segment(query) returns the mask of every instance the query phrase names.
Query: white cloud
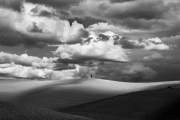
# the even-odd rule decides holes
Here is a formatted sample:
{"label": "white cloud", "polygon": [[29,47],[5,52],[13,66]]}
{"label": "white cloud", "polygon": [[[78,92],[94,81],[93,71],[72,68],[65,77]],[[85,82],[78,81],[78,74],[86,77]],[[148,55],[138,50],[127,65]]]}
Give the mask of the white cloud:
{"label": "white cloud", "polygon": [[145,45],[145,49],[148,50],[153,50],[151,49],[160,50],[169,50],[170,48],[170,47],[162,42],[161,39],[160,39],[156,37],[157,38],[152,38],[145,40],[141,43],[139,44],[142,45],[140,44]]}
{"label": "white cloud", "polygon": [[[120,45],[121,43],[122,47],[124,47],[129,49],[140,48],[147,50],[168,50],[170,49],[170,45],[168,45],[164,43],[163,43],[161,39],[157,37],[154,38],[145,39],[139,40],[132,40],[131,38],[124,40],[121,39]],[[117,26],[111,25],[107,23],[99,23],[92,25],[87,28],[89,31],[93,31],[100,34],[101,33],[106,31],[110,31],[115,33],[119,35],[122,35],[118,37],[123,38],[122,36],[130,35],[131,36],[139,34],[141,36],[143,35],[141,34],[146,34],[147,31],[145,30],[141,31],[143,30],[138,30],[128,29],[122,26]]]}
{"label": "white cloud", "polygon": [[100,22],[95,24],[94,24],[90,26],[87,28],[89,31],[100,32],[111,31],[117,34],[124,36],[124,35],[128,35],[141,34],[146,33],[146,30],[141,31],[143,30],[139,30],[127,29],[127,28],[120,25],[116,26],[111,24],[106,23],[102,23]]}
{"label": "white cloud", "polygon": [[149,56],[147,56],[143,57],[143,60],[147,61],[160,60],[169,60],[173,57],[169,56],[163,56],[162,54],[158,53],[154,52],[156,53],[154,53]]}
{"label": "white cloud", "polygon": [[40,69],[32,67],[23,66],[21,65],[17,65],[13,63],[9,64],[10,65],[6,64],[1,64],[0,70],[0,74],[3,75],[3,74],[9,77],[17,77],[31,79],[40,79],[38,78],[47,79],[61,79],[59,80],[67,79],[71,79],[75,77],[77,73],[75,69],[73,70],[69,70],[55,71],[51,69]]}
{"label": "white cloud", "polygon": [[[19,55],[0,52],[0,74],[3,75],[11,77],[32,78],[31,79],[35,78],[50,79],[68,79],[73,78],[77,76],[77,73],[74,65],[68,64],[59,63],[55,62],[58,59],[56,58],[49,58],[45,57],[41,58],[33,56],[29,56],[26,54]],[[72,70],[67,70],[70,69]]]}
{"label": "white cloud", "polygon": [[6,63],[12,63],[12,62],[16,64],[28,66],[32,66],[40,68],[53,68],[55,65],[56,64],[52,62],[55,60],[57,59],[55,58],[49,58],[45,57],[41,58],[33,56],[28,56],[27,54],[23,54],[19,56],[20,55],[12,54],[8,53],[0,52],[0,62],[1,64]]}
{"label": "white cloud", "polygon": [[128,39],[123,41],[121,44],[124,45],[122,44],[127,44],[127,43],[131,46],[129,47],[135,48],[139,48],[147,50],[169,50],[170,48],[170,46],[165,44],[166,43],[163,43],[161,39],[156,37],[157,38],[142,39],[136,40],[132,40]]}
{"label": "white cloud", "polygon": [[[114,45],[114,41],[115,40],[111,39],[107,41],[101,41],[97,40],[97,36],[93,33],[91,33],[90,37],[92,37],[92,40],[87,44],[83,44],[65,45],[60,45],[56,51],[55,50],[54,54],[61,59],[81,60],[103,60],[101,61],[105,60],[114,61],[125,62],[129,61],[129,59],[127,53],[128,51],[121,48],[121,46]],[[108,34],[111,32],[107,33]]]}

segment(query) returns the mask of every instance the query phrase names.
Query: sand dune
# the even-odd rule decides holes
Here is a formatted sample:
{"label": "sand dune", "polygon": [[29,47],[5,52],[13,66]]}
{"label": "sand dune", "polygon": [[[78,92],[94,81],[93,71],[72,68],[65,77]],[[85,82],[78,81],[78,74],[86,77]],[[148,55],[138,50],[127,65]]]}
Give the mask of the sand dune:
{"label": "sand dune", "polygon": [[176,85],[180,83],[180,81],[163,82],[151,83],[131,83],[112,81],[108,80],[96,79],[82,79],[60,80],[43,81],[31,80],[23,80],[11,79],[7,79],[5,80],[1,80],[0,83],[0,100],[4,101],[8,101],[12,103],[18,103],[28,105],[35,106],[52,109],[54,110],[85,103],[98,100],[105,98],[111,97],[117,95],[133,92],[138,91],[150,89],[154,89],[174,85]]}
{"label": "sand dune", "polygon": [[148,90],[131,93],[125,94],[126,95],[121,95],[110,98],[104,99],[97,101],[80,105],[67,108],[63,110],[59,110],[59,111],[69,113],[71,114],[84,116],[98,120],[180,120],[180,113],[179,115],[180,107],[180,89],[172,88],[163,88],[165,89],[152,90]]}
{"label": "sand dune", "polygon": [[12,103],[4,102],[0,101],[0,120],[93,120],[86,117],[82,117],[74,115],[72,115],[64,113],[54,111],[42,108],[35,107],[31,107],[22,105],[10,104]]}

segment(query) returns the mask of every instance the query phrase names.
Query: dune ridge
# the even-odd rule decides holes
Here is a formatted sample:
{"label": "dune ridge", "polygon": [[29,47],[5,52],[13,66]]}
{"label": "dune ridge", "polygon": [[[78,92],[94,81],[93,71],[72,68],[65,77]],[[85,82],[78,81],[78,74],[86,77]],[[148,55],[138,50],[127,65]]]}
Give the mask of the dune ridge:
{"label": "dune ridge", "polygon": [[169,86],[179,85],[180,81],[161,82],[149,83],[130,83],[113,81],[109,80],[95,79],[80,79],[58,80],[45,81],[29,80],[18,80],[14,79],[12,80],[1,80],[0,83],[0,100],[4,101],[8,101],[12,103],[18,103],[26,105],[35,106],[51,109],[53,110],[63,108],[61,109],[68,107],[86,103],[106,98],[119,95],[133,92],[146,90],[151,89],[157,89]]}

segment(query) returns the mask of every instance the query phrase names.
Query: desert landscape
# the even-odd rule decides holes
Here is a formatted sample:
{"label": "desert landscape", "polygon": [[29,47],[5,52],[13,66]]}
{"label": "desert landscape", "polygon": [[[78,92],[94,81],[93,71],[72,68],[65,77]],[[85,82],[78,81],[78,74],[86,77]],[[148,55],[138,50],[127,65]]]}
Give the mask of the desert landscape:
{"label": "desert landscape", "polygon": [[0,120],[180,120],[180,85],[180,1],[178,0],[0,0]]}
{"label": "desert landscape", "polygon": [[[178,101],[179,97],[179,88],[180,81],[165,82],[145,83],[134,83],[120,82],[108,80],[98,79],[80,79],[58,80],[42,80],[8,79],[1,79],[0,84],[0,90],[1,110],[0,115],[2,119],[12,119],[12,117],[16,117],[13,119],[23,119],[24,116],[27,119],[41,119],[36,116],[42,116],[41,120],[42,119],[65,119],[69,120],[74,119],[105,119],[109,120],[122,119],[138,119],[148,118],[147,115],[152,116],[160,109],[163,109],[166,105],[168,106]],[[161,114],[158,111],[157,114]]]}

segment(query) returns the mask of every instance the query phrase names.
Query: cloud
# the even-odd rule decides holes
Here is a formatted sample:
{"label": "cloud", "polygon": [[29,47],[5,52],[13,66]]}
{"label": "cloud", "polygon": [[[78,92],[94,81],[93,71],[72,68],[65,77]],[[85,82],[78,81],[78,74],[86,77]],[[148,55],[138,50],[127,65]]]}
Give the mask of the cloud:
{"label": "cloud", "polygon": [[106,22],[106,21],[99,19],[97,19],[89,17],[79,18],[80,17],[76,17],[72,18],[68,18],[67,20],[71,23],[74,23],[72,22],[76,21],[80,24],[83,24],[84,27],[87,28],[91,25],[101,22]]}
{"label": "cloud", "polygon": [[121,3],[126,2],[137,1],[135,0],[110,0],[111,3]]}
{"label": "cloud", "polygon": [[118,81],[131,82],[140,82],[151,81],[156,78],[157,72],[152,69],[148,67],[146,67],[142,64],[138,63],[130,64],[126,64],[110,63],[106,63],[106,64],[96,67],[81,67],[81,65],[78,69],[77,67],[78,71],[78,75],[81,77],[90,77],[91,73],[93,76],[93,77],[98,78],[112,80]]}
{"label": "cloud", "polygon": [[0,52],[0,64],[12,63],[12,62],[19,65],[27,66],[31,66],[41,68],[53,68],[55,65],[54,61],[56,61],[56,58],[49,58],[45,57],[41,58],[33,56],[29,56],[26,54],[19,55],[13,54],[8,53]]}
{"label": "cloud", "polygon": [[69,79],[75,78],[73,77],[76,76],[76,71],[75,69],[73,70],[54,71],[51,69],[41,69],[30,67],[19,65],[17,65],[13,63],[12,62],[9,66],[5,65],[3,65],[7,67],[0,68],[0,74],[5,76],[8,77],[22,78],[31,79],[56,79],[60,80]]}
{"label": "cloud", "polygon": [[111,4],[107,12],[106,16],[110,17],[117,20],[118,19],[130,18],[141,19],[149,20],[152,19],[157,19],[162,18],[163,14],[169,10],[169,8],[164,6],[163,7],[163,2],[159,0],[160,1],[151,0],[153,1],[143,0],[136,0],[138,1],[126,2],[119,4]]}
{"label": "cloud", "polygon": [[158,53],[154,52],[156,53],[154,53],[149,56],[147,56],[143,57],[143,60],[148,61],[152,61],[165,60],[169,60],[173,58],[170,56],[163,56],[162,54]]}
{"label": "cloud", "polygon": [[161,39],[157,38],[152,38],[146,39],[142,40],[144,39],[134,40],[129,39],[131,38],[126,37],[122,37],[119,41],[119,43],[117,43],[123,47],[123,48],[130,49],[138,49],[153,50],[169,50],[170,48],[170,46],[163,43]]}
{"label": "cloud", "polygon": [[58,71],[68,69],[75,69],[75,66],[70,64],[58,63],[57,62],[57,58],[49,58],[45,57],[41,58],[33,56],[29,56],[26,54],[19,55],[13,54],[8,53],[0,52],[0,65],[2,65],[2,67],[7,65],[8,66],[7,64],[15,63],[17,65],[27,66],[36,68],[41,69],[45,69],[45,68],[54,70]]}
{"label": "cloud", "polygon": [[[88,1],[81,2],[79,5],[71,7],[71,11],[73,15],[82,16],[90,16],[95,18],[108,19],[116,20],[118,21],[125,18],[145,19],[147,20],[152,19],[158,19],[163,17],[164,13],[165,13],[169,10],[170,10],[169,6],[166,6],[164,5],[162,0],[157,0],[159,1],[153,0],[150,1],[146,0],[140,0],[125,2],[115,2],[111,3],[108,1],[104,1],[86,0]],[[93,6],[93,9],[91,9],[91,6]]]}
{"label": "cloud", "polygon": [[[162,42],[161,39],[160,39],[156,37],[157,38],[150,38],[146,40],[141,39],[137,40],[130,40],[128,41],[131,46],[127,46],[127,47],[142,48],[146,50],[169,50],[170,48],[170,47]],[[124,43],[126,42],[121,42]]]}
{"label": "cloud", "polygon": [[0,7],[8,8],[19,12],[21,11],[22,3],[23,5],[23,0],[1,0],[0,3]]}
{"label": "cloud", "polygon": [[143,31],[137,30],[131,30],[126,28],[122,26],[116,26],[111,24],[100,22],[95,24],[94,24],[90,26],[87,28],[89,31],[100,32],[112,31],[112,32],[122,35],[122,36],[131,34],[134,35],[132,34],[137,34],[142,32],[145,33]]}
{"label": "cloud", "polygon": [[30,4],[35,6],[32,6],[32,7],[29,12],[30,12],[31,15],[36,16],[45,17],[50,18],[54,18],[55,17],[61,19],[61,20],[65,20],[69,19],[70,16],[68,12],[63,11],[49,7],[48,7],[44,5],[35,4]]}
{"label": "cloud", "polygon": [[83,1],[84,0],[50,0],[52,1],[46,0],[25,0],[28,2],[36,4],[43,4],[44,5],[53,7],[59,9],[67,9],[71,7],[72,6],[80,4],[79,3]]}
{"label": "cloud", "polygon": [[76,65],[77,75],[76,73],[77,77],[84,78],[90,78],[92,74],[95,78],[96,75],[97,67],[92,67],[80,66]]}
{"label": "cloud", "polygon": [[149,80],[154,79],[155,75],[156,77],[157,72],[152,69],[148,67],[146,67],[141,64],[137,64],[133,65],[129,65],[122,71],[122,75],[123,74],[125,79],[127,79],[131,81],[132,80],[138,81],[145,80]]}
{"label": "cloud", "polygon": [[[108,41],[112,39],[112,42],[113,40],[115,45],[119,45],[123,48],[128,49],[138,49],[153,50],[169,50],[172,46],[173,45],[168,45],[164,43],[163,42],[160,38],[156,37],[156,38],[143,39],[141,38],[137,40],[133,40],[129,37],[124,36],[124,37],[119,35],[112,32],[110,33],[112,34],[111,37],[105,34],[105,33],[109,33],[107,32],[106,32],[102,34],[100,32],[99,36],[95,39],[100,39],[103,41],[104,40]],[[101,25],[105,24],[106,23],[101,23]],[[90,40],[90,39],[91,38],[87,39]]]}
{"label": "cloud", "polygon": [[163,37],[162,39],[164,43],[169,44],[170,44],[172,48],[176,49],[179,48],[180,44],[180,40],[179,42],[180,38],[180,35],[176,35],[176,36],[167,37]]}
{"label": "cloud", "polygon": [[[122,25],[125,29],[129,30],[133,30],[140,31],[137,33],[136,31],[134,36],[137,37],[141,34],[144,38],[155,37],[161,37],[165,36],[168,37],[177,35],[180,29],[178,25],[179,23],[179,8],[180,2],[176,0],[175,1],[165,0],[130,0],[126,1],[122,0],[106,0],[102,1],[89,0],[82,2],[76,6],[72,6],[70,9],[70,13],[72,16],[81,18],[86,17],[90,17],[96,19],[100,19],[106,21],[112,25],[115,25],[118,29],[118,25],[120,27],[119,30],[122,30]],[[132,35],[132,32],[127,34]],[[141,33],[142,32],[146,32],[146,34]]]}
{"label": "cloud", "polygon": [[35,79],[41,79],[39,78],[46,79],[66,79],[73,78],[77,76],[76,68],[75,65],[71,64],[57,63],[57,58],[49,58],[45,57],[41,58],[32,56],[29,56],[26,54],[19,55],[6,53],[0,52],[0,72],[1,76],[11,77],[15,77]]}
{"label": "cloud", "polygon": [[[40,16],[35,15],[33,11],[32,11],[36,6],[36,5],[28,3],[24,3],[23,6],[24,6],[21,13],[16,12],[8,9],[0,8],[0,45],[11,46],[23,45],[27,47],[44,47],[49,45],[64,44],[64,43],[69,44],[73,44],[81,42],[82,38],[88,36],[89,32],[84,29],[83,25],[76,23],[78,22],[73,22],[72,25],[67,21],[59,19],[60,18],[55,17],[51,18]],[[52,11],[53,13],[53,9],[43,6],[45,7],[40,7],[40,9]]]}
{"label": "cloud", "polygon": [[[108,31],[111,31],[122,36],[128,36],[132,38],[138,39],[138,38],[142,37],[147,39],[148,38],[154,37],[154,33],[159,31],[159,26],[158,29],[149,30],[134,28],[135,29],[130,28],[125,25],[115,24],[111,22],[107,23],[105,23],[99,22],[101,23],[97,23],[92,25],[87,28],[87,30],[97,32],[95,33],[100,33]],[[139,21],[139,23],[138,23],[134,21],[134,22],[131,24],[135,26],[139,26],[138,24],[142,25],[144,26],[142,23],[145,21]],[[148,24],[145,24],[145,26],[147,25],[149,26],[150,23],[146,23]],[[154,24],[155,23],[151,23],[151,24],[151,28],[153,26],[152,24]],[[128,22],[128,20],[125,20],[125,22]],[[154,26],[158,26],[156,23]]]}
{"label": "cloud", "polygon": [[84,65],[90,65],[92,64],[87,62],[92,61],[104,61],[123,62],[127,62],[131,60],[128,57],[129,52],[131,49],[135,49],[154,50],[168,50],[171,48],[170,47],[162,42],[161,39],[157,38],[151,38],[146,40],[141,39],[137,40],[132,40],[127,37],[123,37],[110,31],[106,31],[108,32],[97,34],[93,33],[95,32],[90,32],[90,34],[88,38],[83,39],[82,43],[81,44],[67,45],[60,45],[56,51],[54,53],[55,56],[58,57],[58,62],[67,63],[79,64]]}
{"label": "cloud", "polygon": [[[65,45],[60,45],[56,51],[54,52],[55,56],[59,57],[59,60],[63,60],[63,59],[67,60],[74,61],[74,60],[78,62],[85,61],[93,60],[102,61],[112,61],[121,62],[125,62],[129,61],[129,59],[127,53],[128,51],[121,48],[121,46],[114,45],[114,43],[113,39],[106,41],[99,40],[98,42],[97,36],[93,33],[91,33],[89,37],[92,38],[90,37],[95,38],[86,44],[86,42],[82,43],[84,44]],[[111,34],[111,32],[110,32],[106,34]]]}
{"label": "cloud", "polygon": [[35,22],[33,22],[32,25],[28,26],[27,31],[31,32],[34,33],[32,32],[37,33],[42,33],[43,31],[43,30],[39,28]]}
{"label": "cloud", "polygon": [[156,82],[159,81],[170,81],[179,80],[180,75],[179,74],[180,66],[179,61],[178,59],[180,58],[176,58],[172,57],[173,58],[167,59],[168,58],[160,60],[155,60],[148,62],[143,62],[143,64],[144,64],[148,67],[152,68],[154,70],[158,73],[156,79],[155,77],[152,81]]}

